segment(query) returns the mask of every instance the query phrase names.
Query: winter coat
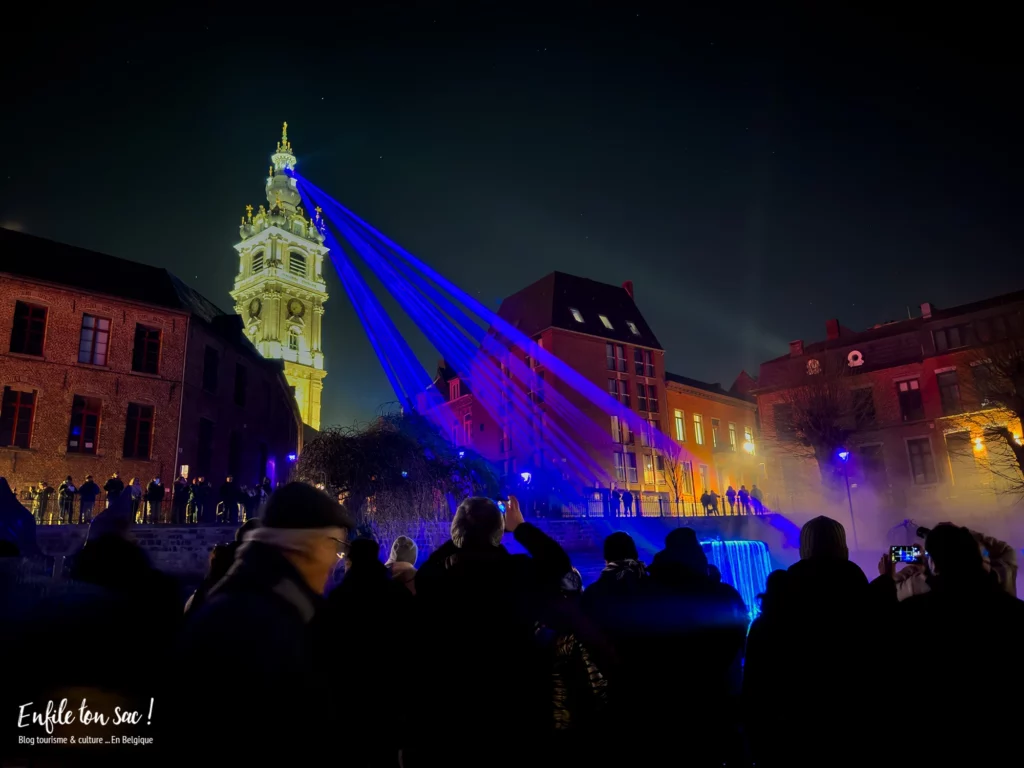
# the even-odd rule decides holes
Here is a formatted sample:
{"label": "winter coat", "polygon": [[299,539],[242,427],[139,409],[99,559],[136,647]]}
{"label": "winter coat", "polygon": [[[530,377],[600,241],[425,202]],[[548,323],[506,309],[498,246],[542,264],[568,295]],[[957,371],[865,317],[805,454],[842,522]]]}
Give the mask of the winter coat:
{"label": "winter coat", "polygon": [[79,492],[82,502],[87,503],[94,502],[96,497],[99,495],[101,488],[93,481],[87,481],[79,487]]}
{"label": "winter coat", "polygon": [[107,494],[109,498],[116,498],[124,489],[124,483],[118,478],[112,477],[106,481],[103,489]]}
{"label": "winter coat", "polygon": [[147,492],[146,497],[149,502],[162,502],[165,495],[165,489],[163,485],[154,482],[150,482],[147,488]]}

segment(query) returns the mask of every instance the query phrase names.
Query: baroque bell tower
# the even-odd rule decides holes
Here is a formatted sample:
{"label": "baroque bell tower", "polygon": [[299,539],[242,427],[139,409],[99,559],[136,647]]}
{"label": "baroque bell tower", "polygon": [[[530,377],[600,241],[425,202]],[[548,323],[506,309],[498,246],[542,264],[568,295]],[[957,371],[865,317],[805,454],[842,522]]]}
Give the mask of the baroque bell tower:
{"label": "baroque bell tower", "polygon": [[303,210],[295,179],[285,172],[295,167],[297,161],[287,134],[288,123],[284,123],[281,139],[271,157],[272,162],[266,182],[267,207],[260,205],[256,211],[248,204],[239,229],[241,240],[234,246],[239,255],[239,268],[231,294],[237,312],[243,319],[246,334],[264,357],[283,360],[285,376],[293,388],[303,423],[320,430],[321,394],[326,373],[321,341],[324,305],[328,299],[323,273],[325,227],[319,208],[311,218]]}

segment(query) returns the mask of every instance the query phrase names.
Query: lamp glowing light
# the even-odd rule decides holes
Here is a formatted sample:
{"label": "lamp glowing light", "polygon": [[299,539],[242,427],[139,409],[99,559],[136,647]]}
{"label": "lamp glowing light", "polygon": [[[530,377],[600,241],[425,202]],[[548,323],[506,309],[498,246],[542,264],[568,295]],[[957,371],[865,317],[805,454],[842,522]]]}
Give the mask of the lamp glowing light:
{"label": "lamp glowing light", "polygon": [[459,459],[463,459],[465,456],[465,452],[464,450],[460,450],[458,453],[458,457]]}
{"label": "lamp glowing light", "polygon": [[839,451],[838,456],[841,461],[845,463],[849,460],[850,456],[850,452],[846,449]]}
{"label": "lamp glowing light", "polygon": [[287,455],[287,460],[290,462],[295,462],[297,459],[297,454],[293,453],[291,453]]}
{"label": "lamp glowing light", "polygon": [[980,437],[976,437],[973,442],[973,450],[976,452],[980,452],[985,450],[983,439]]}
{"label": "lamp glowing light", "polygon": [[407,478],[408,476],[408,472],[406,471],[402,471],[401,474],[402,478]]}
{"label": "lamp glowing light", "polygon": [[520,476],[524,484],[529,484],[532,479],[532,473],[525,471],[520,473]]}
{"label": "lamp glowing light", "polygon": [[743,450],[749,454],[753,454],[755,447],[753,442],[748,441],[743,443]]}

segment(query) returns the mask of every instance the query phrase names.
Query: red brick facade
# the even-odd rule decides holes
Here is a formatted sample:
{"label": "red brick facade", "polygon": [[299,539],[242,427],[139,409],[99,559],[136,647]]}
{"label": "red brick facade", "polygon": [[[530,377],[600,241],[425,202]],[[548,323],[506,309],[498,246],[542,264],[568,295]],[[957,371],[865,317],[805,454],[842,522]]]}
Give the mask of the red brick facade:
{"label": "red brick facade", "polygon": [[[267,474],[277,481],[286,480],[290,467],[288,456],[301,448],[301,421],[279,362],[264,359],[243,336],[239,317],[223,313],[164,270],[3,230],[0,239],[4,267],[0,274],[0,390],[4,396],[0,433],[0,473],[20,495],[43,480],[55,488],[69,474],[77,485],[90,473],[100,486],[116,470],[126,484],[135,476],[144,485],[157,476],[168,486],[185,464],[192,478],[202,473],[216,486],[231,472],[239,483],[254,484]],[[68,276],[66,285],[56,282],[61,275]]]}

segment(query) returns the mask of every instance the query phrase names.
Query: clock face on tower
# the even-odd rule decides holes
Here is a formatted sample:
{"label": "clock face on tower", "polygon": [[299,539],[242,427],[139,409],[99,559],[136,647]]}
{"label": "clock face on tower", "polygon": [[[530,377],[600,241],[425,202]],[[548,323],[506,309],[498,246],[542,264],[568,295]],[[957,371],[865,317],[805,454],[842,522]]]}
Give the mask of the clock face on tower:
{"label": "clock face on tower", "polygon": [[251,317],[255,318],[259,317],[261,310],[261,302],[259,298],[253,298],[249,304],[249,313]]}
{"label": "clock face on tower", "polygon": [[288,304],[288,310],[290,315],[294,317],[302,317],[305,310],[303,303],[298,299],[291,299]]}

